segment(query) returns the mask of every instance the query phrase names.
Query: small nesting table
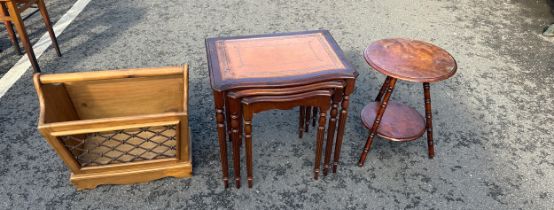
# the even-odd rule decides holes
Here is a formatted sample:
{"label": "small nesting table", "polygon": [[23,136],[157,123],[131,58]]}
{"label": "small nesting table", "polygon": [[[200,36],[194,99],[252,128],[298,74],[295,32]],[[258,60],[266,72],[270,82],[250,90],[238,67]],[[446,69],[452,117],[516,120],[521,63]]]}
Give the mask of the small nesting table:
{"label": "small nesting table", "polygon": [[[400,39],[385,39],[377,41],[368,46],[364,52],[364,56],[368,64],[374,69],[387,76],[374,102],[371,103],[364,107],[361,114],[362,120],[365,126],[370,129],[370,133],[358,163],[359,166],[363,166],[375,135],[376,134],[387,140],[394,141],[411,141],[419,138],[427,131],[428,152],[429,158],[434,158],[434,150],[432,126],[432,117],[430,87],[429,83],[441,81],[446,79],[454,75],[457,69],[457,64],[453,57],[446,51],[434,45],[420,41],[398,38]],[[418,113],[414,108],[398,103],[389,101],[397,80],[423,83],[425,108],[425,118]]]}
{"label": "small nesting table", "polygon": [[[353,91],[356,78],[358,74],[345,59],[344,55],[333,38],[327,30],[249,36],[218,38],[210,38],[206,40],[206,44],[211,85],[214,97],[218,137],[224,185],[228,188],[228,173],[226,137],[228,128],[233,142],[233,162],[236,187],[240,187],[240,145],[242,141],[242,112],[240,103],[243,98],[254,96],[284,96],[322,89],[329,89],[329,82],[338,81],[343,83],[340,91],[333,91],[334,95],[331,107],[327,136],[328,137],[325,154],[324,169],[324,175],[330,166],[326,163],[330,158],[330,149],[333,145],[328,143],[334,141],[336,124],[338,119],[334,154],[333,171],[336,172],[348,110],[349,96]],[[249,186],[251,186],[251,174],[249,173]],[[339,115],[338,108],[339,103],[341,109]]]}

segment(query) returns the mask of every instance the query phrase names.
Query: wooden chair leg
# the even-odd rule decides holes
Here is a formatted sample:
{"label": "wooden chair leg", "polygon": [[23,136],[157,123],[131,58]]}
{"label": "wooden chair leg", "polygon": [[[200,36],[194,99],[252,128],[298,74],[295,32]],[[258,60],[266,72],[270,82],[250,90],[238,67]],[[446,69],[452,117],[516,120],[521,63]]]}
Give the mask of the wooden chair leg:
{"label": "wooden chair leg", "polygon": [[391,78],[388,84],[388,88],[387,89],[376,116],[368,138],[365,145],[359,161],[358,166],[362,167],[365,163],[366,158],[371,146],[374,137],[377,132],[378,129],[383,115],[385,111],[396,82],[396,78]]}
{"label": "wooden chair leg", "polygon": [[240,188],[241,184],[240,161],[240,148],[239,127],[240,121],[239,123],[240,105],[241,107],[239,99],[232,99],[228,97],[229,101],[230,108],[232,137],[233,145],[233,161],[234,169],[235,183],[237,188]]}
{"label": "wooden chair leg", "polygon": [[244,115],[243,119],[245,136],[245,141],[246,147],[245,145],[246,157],[247,173],[248,187],[252,189],[253,183],[253,176],[252,143],[252,118],[253,114],[248,105],[244,105],[243,108]]}
{"label": "wooden chair leg", "polygon": [[428,147],[428,155],[430,159],[434,158],[435,151],[434,148],[433,138],[432,121],[432,113],[431,102],[430,87],[429,83],[423,83],[424,93],[425,104],[426,120],[427,139]]}
{"label": "wooden chair leg", "polygon": [[226,137],[227,131],[226,133],[225,125],[223,105],[224,105],[224,94],[220,92],[214,92],[214,97],[216,113],[216,119],[218,135],[218,140],[220,148],[220,158],[223,176],[224,188],[228,188],[229,177],[228,166],[227,152]]}
{"label": "wooden chair leg", "polygon": [[322,108],[319,114],[319,122],[317,135],[316,144],[315,158],[314,165],[314,180],[318,180],[320,169],[323,142],[325,126],[326,118],[326,112]]}
{"label": "wooden chair leg", "polygon": [[389,82],[390,82],[390,77],[386,77],[386,78],[381,88],[380,89],[380,90],[377,97],[376,97],[375,101],[380,101],[383,95],[384,95]]}
{"label": "wooden chair leg", "polygon": [[37,2],[38,8],[45,24],[51,40],[58,56],[61,57],[61,53],[59,47],[57,39],[53,30],[51,22],[45,5],[44,0],[38,0]]}
{"label": "wooden chair leg", "polygon": [[19,48],[19,43],[17,37],[16,37],[14,29],[12,23],[9,21],[5,21],[4,23],[6,27],[10,41],[11,42],[13,47],[14,47],[15,51],[18,55],[22,55],[23,54],[20,47]]}
{"label": "wooden chair leg", "polygon": [[[10,41],[15,50],[18,55],[21,55],[22,53],[21,49],[20,49],[19,45],[13,26],[11,21],[4,21],[4,24],[7,30],[8,35],[10,39]],[[8,13],[7,8],[3,5],[5,4],[0,4],[0,16],[8,17]]]}
{"label": "wooden chair leg", "polygon": [[[323,169],[323,174],[325,177],[328,173],[330,166],[331,154],[333,146],[335,136],[335,132],[337,120],[338,110],[338,103],[339,103],[342,96],[342,92],[336,92],[333,97],[332,105],[331,107],[330,116],[327,134],[327,140],[325,146],[325,153]],[[314,110],[316,109],[314,106]]]}
{"label": "wooden chair leg", "polygon": [[25,29],[23,21],[14,2],[10,1],[11,2],[6,2],[6,6],[15,26],[16,30],[20,37],[21,42],[22,42],[26,52],[28,56],[32,66],[35,72],[40,72],[40,68],[37,61],[31,44]]}
{"label": "wooden chair leg", "polygon": [[311,121],[312,107],[310,106],[306,106],[305,117],[305,129],[304,127],[305,132],[309,132],[310,122]]}
{"label": "wooden chair leg", "polygon": [[305,112],[305,108],[304,106],[300,106],[299,109],[299,123],[298,134],[299,138],[302,138],[303,136],[304,128]]}

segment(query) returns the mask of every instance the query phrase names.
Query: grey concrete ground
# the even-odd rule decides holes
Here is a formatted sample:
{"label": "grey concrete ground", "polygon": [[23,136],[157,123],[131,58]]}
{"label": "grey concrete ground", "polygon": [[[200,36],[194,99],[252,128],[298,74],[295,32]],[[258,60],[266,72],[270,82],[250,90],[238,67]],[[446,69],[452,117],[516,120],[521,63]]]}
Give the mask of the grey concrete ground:
{"label": "grey concrete ground", "polygon": [[[30,70],[0,101],[0,196],[0,209],[96,209],[181,208],[194,209],[257,208],[354,209],[552,209],[554,205],[554,142],[553,137],[554,99],[554,40],[540,36],[543,28],[554,20],[545,1],[465,0],[378,1],[374,0],[353,1],[311,0],[286,1],[230,0],[226,1],[204,0],[93,0],[59,38],[63,56],[59,59],[51,48],[39,60],[45,72],[67,72],[170,65],[189,63],[191,67],[190,121],[192,129],[194,176],[189,179],[164,179],[145,184],[125,186],[102,186],[94,190],[77,191],[68,183],[69,171],[36,130],[38,103],[32,86]],[[330,30],[360,75],[352,102],[339,172],[317,181],[311,179],[315,135],[313,131],[303,139],[297,139],[295,132],[297,111],[277,111],[258,114],[254,120],[255,188],[224,189],[220,180],[221,175],[204,45],[204,39],[209,37],[321,29]],[[432,85],[436,149],[438,154],[434,160],[427,159],[424,139],[402,144],[376,140],[365,167],[359,168],[355,164],[367,134],[358,116],[365,103],[374,97],[384,77],[366,66],[361,51],[372,41],[387,37],[409,37],[433,42],[451,52],[460,65],[457,75],[449,80]],[[392,98],[423,110],[421,85],[401,81]],[[49,3],[51,10],[68,7],[69,0],[57,0]],[[2,53],[2,62],[13,57]],[[10,66],[2,64],[2,72]],[[2,50],[10,50],[2,44]]]}

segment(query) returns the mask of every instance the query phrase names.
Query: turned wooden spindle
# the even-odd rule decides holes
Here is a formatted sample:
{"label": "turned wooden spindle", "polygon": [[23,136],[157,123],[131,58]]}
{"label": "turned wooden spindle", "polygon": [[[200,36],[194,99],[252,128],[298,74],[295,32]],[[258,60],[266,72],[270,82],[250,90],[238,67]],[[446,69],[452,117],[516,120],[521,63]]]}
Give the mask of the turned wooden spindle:
{"label": "turned wooden spindle", "polygon": [[317,136],[316,148],[314,166],[314,178],[316,181],[319,177],[321,160],[323,142],[325,126],[326,118],[326,112],[323,112],[323,108],[322,110],[319,114],[319,122]]}
{"label": "turned wooden spindle", "polygon": [[338,104],[340,101],[342,97],[342,91],[340,91],[336,90],[333,99],[331,107],[329,123],[328,124],[327,140],[325,146],[325,153],[323,169],[323,174],[325,177],[328,173],[331,164],[330,163],[333,146],[335,135],[336,126],[338,115]]}
{"label": "turned wooden spindle", "polygon": [[425,111],[426,115],[425,122],[426,120],[426,125],[428,144],[428,154],[429,158],[434,158],[434,145],[433,140],[432,119],[432,111],[431,102],[430,87],[429,83],[423,83],[424,91]]}
{"label": "turned wooden spindle", "polygon": [[381,101],[382,96],[385,94],[387,88],[390,81],[390,77],[386,77],[386,78],[381,88],[380,89],[380,90],[377,97],[376,97],[375,101]]}
{"label": "turned wooden spindle", "polygon": [[247,176],[248,186],[250,189],[253,185],[253,175],[252,144],[252,112],[249,110],[245,110],[244,117],[244,126],[246,151],[247,171]]}
{"label": "turned wooden spindle", "polygon": [[376,116],[375,120],[371,129],[359,161],[358,166],[362,167],[365,163],[366,158],[371,146],[374,137],[377,133],[378,128],[379,128],[382,117],[385,111],[388,104],[388,102],[393,91],[396,83],[396,79],[394,78],[387,79],[389,80],[387,89],[386,90],[383,100],[380,102],[380,106]]}
{"label": "turned wooden spindle", "polygon": [[216,116],[218,139],[220,147],[220,155],[222,171],[223,175],[224,187],[228,188],[229,177],[228,166],[227,154],[226,137],[225,120],[223,106],[224,106],[223,97],[222,98],[223,93],[214,91],[213,94],[216,96],[214,102],[215,102]]}

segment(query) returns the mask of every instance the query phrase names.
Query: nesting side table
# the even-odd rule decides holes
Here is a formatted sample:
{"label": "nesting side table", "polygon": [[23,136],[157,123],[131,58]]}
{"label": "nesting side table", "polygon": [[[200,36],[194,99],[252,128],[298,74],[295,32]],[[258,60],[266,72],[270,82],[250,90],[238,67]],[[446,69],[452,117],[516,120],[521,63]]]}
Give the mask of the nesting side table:
{"label": "nesting side table", "polygon": [[[454,75],[457,69],[457,64],[453,57],[446,51],[434,45],[420,41],[405,39],[385,39],[374,42],[364,50],[364,56],[369,65],[374,69],[387,76],[386,80],[381,88],[375,101],[367,105],[362,111],[361,116],[365,126],[370,129],[370,133],[358,163],[359,166],[363,166],[366,158],[371,146],[373,139],[376,134],[387,140],[394,141],[410,141],[420,138],[427,130],[428,152],[429,158],[434,158],[434,152],[430,87],[430,83],[444,80]],[[425,118],[418,113],[414,108],[398,103],[389,101],[397,80],[423,83],[425,108]]]}
{"label": "nesting side table", "polygon": [[[234,98],[228,97],[228,93],[242,90],[251,90],[253,94],[259,95],[261,90],[266,92],[274,90],[273,95],[277,95],[280,90],[284,88],[303,89],[308,86],[331,81],[341,81],[345,84],[342,89],[340,99],[332,103],[329,124],[330,130],[334,130],[339,115],[334,156],[333,169],[336,171],[348,109],[349,95],[353,92],[355,80],[358,74],[346,60],[342,52],[335,41],[327,30],[260,35],[218,38],[211,38],[206,40],[211,85],[213,92],[215,105],[217,126],[224,185],[228,187],[228,171],[226,141],[227,127],[231,127],[231,134],[233,141],[233,162],[236,186],[240,188],[240,164],[239,145],[242,140],[241,118],[242,114],[240,103],[241,98]],[[341,109],[338,113],[338,103],[342,104]],[[332,133],[329,138],[334,138],[336,134]]]}

